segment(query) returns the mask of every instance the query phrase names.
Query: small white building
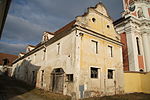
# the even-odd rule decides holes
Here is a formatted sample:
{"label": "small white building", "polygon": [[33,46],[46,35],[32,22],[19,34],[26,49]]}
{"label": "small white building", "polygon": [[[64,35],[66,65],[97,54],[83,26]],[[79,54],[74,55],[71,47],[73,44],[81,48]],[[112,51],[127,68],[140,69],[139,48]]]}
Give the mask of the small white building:
{"label": "small white building", "polygon": [[17,60],[17,56],[15,55],[3,53],[0,53],[0,74],[4,73],[8,73],[6,74],[10,75],[12,67],[11,68],[12,63],[16,58]]}

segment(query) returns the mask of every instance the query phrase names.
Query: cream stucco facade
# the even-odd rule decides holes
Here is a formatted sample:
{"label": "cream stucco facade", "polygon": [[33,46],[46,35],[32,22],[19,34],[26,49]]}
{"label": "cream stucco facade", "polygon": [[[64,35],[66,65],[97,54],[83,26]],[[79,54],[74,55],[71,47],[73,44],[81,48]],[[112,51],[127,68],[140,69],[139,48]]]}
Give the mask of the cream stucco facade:
{"label": "cream stucco facade", "polygon": [[13,65],[13,71],[12,76],[16,78],[24,81],[39,88],[57,93],[61,93],[65,95],[70,95],[74,99],[84,98],[88,97],[97,96],[109,95],[120,94],[124,92],[123,88],[124,82],[123,70],[122,51],[122,44],[120,41],[120,37],[114,29],[113,22],[108,14],[106,9],[102,3],[98,3],[95,7],[90,7],[86,13],[81,16],[77,16],[76,19],[56,32],[52,33],[45,32],[43,35],[42,42],[38,44],[35,48],[28,52],[23,56],[22,56],[15,61]]}

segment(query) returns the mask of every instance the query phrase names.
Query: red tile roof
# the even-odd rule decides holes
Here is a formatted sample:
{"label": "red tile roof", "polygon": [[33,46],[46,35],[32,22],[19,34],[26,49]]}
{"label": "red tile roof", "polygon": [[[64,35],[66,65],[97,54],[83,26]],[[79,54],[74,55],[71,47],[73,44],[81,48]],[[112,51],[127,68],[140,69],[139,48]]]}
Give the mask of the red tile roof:
{"label": "red tile roof", "polygon": [[21,54],[25,54],[27,53],[21,52],[19,53]]}
{"label": "red tile roof", "polygon": [[51,35],[55,35],[54,34],[53,32],[44,31],[47,33]]}
{"label": "red tile roof", "polygon": [[75,24],[76,20],[74,20],[72,21],[66,25],[55,32],[54,31],[54,35],[56,35],[65,31],[68,29],[69,29]]}
{"label": "red tile roof", "polygon": [[18,56],[10,54],[2,53],[0,53],[0,65],[4,64],[3,63],[3,59],[7,59],[6,58],[9,60],[9,64],[7,65],[11,65],[14,60],[18,58]]}
{"label": "red tile roof", "polygon": [[35,47],[37,46],[29,45],[28,46],[36,48]]}

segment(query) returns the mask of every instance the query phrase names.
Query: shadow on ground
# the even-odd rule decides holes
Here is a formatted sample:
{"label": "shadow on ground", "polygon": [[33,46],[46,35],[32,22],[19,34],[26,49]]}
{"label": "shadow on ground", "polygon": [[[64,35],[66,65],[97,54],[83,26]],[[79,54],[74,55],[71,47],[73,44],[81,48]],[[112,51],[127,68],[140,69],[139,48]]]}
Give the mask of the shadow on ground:
{"label": "shadow on ground", "polygon": [[[8,75],[2,74],[0,72],[0,100],[71,100],[71,97],[62,95],[63,94],[55,94],[48,91],[45,91],[40,89],[34,88],[36,84],[37,76],[37,74],[41,66],[37,66],[32,64],[30,60],[23,60],[21,64],[17,64],[15,68],[14,69],[12,76],[13,78],[6,76]],[[17,79],[19,80],[16,80]],[[20,81],[21,80],[23,81]]]}
{"label": "shadow on ground", "polygon": [[0,74],[0,100],[7,100],[15,96],[23,94],[35,88],[31,86],[30,86],[25,83],[21,81],[15,80],[7,76],[2,74],[1,76]]}
{"label": "shadow on ground", "polygon": [[55,94],[48,91],[45,91],[40,89],[34,88],[34,87],[27,84],[21,81],[17,80],[16,80],[5,75],[0,75],[0,100],[71,100],[71,97],[62,95],[63,94]]}

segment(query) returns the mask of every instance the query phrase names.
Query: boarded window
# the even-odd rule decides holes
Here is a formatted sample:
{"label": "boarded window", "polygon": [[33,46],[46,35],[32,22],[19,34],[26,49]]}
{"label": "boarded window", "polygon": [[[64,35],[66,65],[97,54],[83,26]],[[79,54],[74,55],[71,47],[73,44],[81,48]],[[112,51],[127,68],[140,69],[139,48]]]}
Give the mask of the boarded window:
{"label": "boarded window", "polygon": [[113,57],[113,47],[109,45],[108,46],[108,50],[110,58],[111,57]]}
{"label": "boarded window", "polygon": [[109,69],[108,70],[108,79],[113,79],[113,70]]}
{"label": "boarded window", "polygon": [[91,78],[98,78],[98,68],[95,68],[91,67]]}
{"label": "boarded window", "polygon": [[94,40],[92,40],[92,42],[94,53],[98,54],[98,42]]}
{"label": "boarded window", "polygon": [[73,82],[73,74],[67,74],[66,77],[66,81],[69,82]]}

